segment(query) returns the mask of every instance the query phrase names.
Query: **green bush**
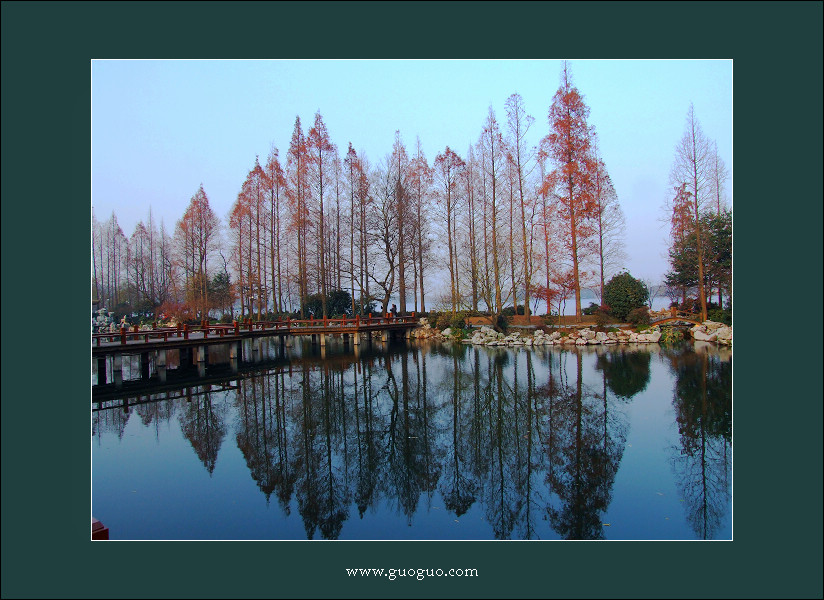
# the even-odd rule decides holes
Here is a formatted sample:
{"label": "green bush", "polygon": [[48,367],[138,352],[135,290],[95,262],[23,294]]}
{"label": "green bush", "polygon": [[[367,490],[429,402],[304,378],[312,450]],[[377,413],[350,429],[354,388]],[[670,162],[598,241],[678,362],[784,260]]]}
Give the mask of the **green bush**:
{"label": "green bush", "polygon": [[609,316],[606,312],[599,309],[594,313],[595,317],[596,326],[599,328],[604,328],[609,321]]}
{"label": "green bush", "polygon": [[680,305],[679,309],[682,311],[695,314],[701,312],[700,300],[692,298],[688,298]]}
{"label": "green bush", "polygon": [[669,344],[671,345],[683,341],[684,337],[683,332],[678,329],[670,327],[665,327],[662,331],[659,343],[664,344]]}
{"label": "green bush", "polygon": [[609,306],[610,314],[623,322],[632,310],[646,305],[649,294],[645,284],[631,276],[628,272],[624,271],[612,277],[604,289],[604,303]]}
{"label": "green bush", "polygon": [[627,322],[634,325],[648,325],[650,321],[649,311],[647,306],[641,306],[630,311],[626,317]]}
{"label": "green bush", "polygon": [[591,301],[587,308],[582,309],[582,314],[587,315],[596,315],[600,309],[599,305]]}
{"label": "green bush", "polygon": [[453,329],[463,330],[466,325],[464,317],[461,313],[459,313],[450,319],[449,326]]}
{"label": "green bush", "polygon": [[716,309],[708,311],[708,319],[712,321],[719,322],[723,323],[727,325],[732,325],[732,310],[725,310],[716,308]]}
{"label": "green bush", "polygon": [[501,331],[507,331],[509,326],[509,319],[503,314],[497,316],[496,323],[496,328]]}
{"label": "green bush", "polygon": [[451,314],[444,312],[439,315],[436,322],[436,329],[443,330],[450,327],[451,321]]}

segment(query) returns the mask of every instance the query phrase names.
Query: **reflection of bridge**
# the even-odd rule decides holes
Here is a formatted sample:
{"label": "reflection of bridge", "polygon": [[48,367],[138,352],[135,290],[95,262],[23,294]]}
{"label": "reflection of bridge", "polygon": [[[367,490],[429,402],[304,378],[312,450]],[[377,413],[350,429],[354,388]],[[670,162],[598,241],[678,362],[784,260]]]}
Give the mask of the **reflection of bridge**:
{"label": "reflection of bridge", "polygon": [[116,384],[122,384],[122,356],[140,356],[141,379],[149,379],[152,363],[162,381],[166,381],[167,351],[178,351],[180,367],[187,367],[197,363],[199,370],[205,370],[208,348],[217,345],[228,346],[228,362],[235,371],[247,341],[251,342],[251,352],[257,352],[264,338],[278,338],[282,347],[291,346],[292,336],[310,336],[313,343],[325,348],[327,336],[342,336],[345,345],[359,346],[363,335],[371,342],[373,334],[378,333],[382,342],[387,342],[401,336],[409,338],[412,329],[416,327],[418,318],[414,316],[396,317],[392,316],[374,317],[370,316],[365,318],[292,320],[280,321],[236,321],[230,325],[212,325],[205,322],[198,326],[183,325],[145,330],[123,328],[118,332],[92,334],[92,358],[98,361],[98,384],[106,384],[107,360],[111,361],[112,375]]}

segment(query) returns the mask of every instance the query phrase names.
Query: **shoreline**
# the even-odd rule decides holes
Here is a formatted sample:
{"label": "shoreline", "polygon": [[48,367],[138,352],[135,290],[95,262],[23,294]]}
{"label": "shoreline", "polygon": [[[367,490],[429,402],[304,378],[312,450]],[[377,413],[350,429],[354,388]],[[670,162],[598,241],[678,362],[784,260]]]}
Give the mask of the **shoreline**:
{"label": "shoreline", "polygon": [[[422,318],[418,327],[411,332],[411,336],[416,339],[456,342],[478,346],[499,347],[567,346],[631,344],[644,343],[674,343],[687,338],[679,328],[665,326],[663,329],[657,325],[640,326],[637,331],[629,325],[614,326],[605,331],[593,329],[589,326],[570,328],[566,331],[558,331],[556,327],[546,328],[555,330],[548,334],[543,328],[535,327],[532,334],[523,335],[523,330],[530,331],[531,328],[514,328],[522,331],[511,331],[505,334],[486,326],[477,329],[468,337],[463,337],[467,330],[458,330],[454,332],[449,327],[441,331],[432,327],[426,318]],[[699,325],[694,325],[688,329],[688,337],[695,341],[712,342],[720,346],[732,347],[732,327],[718,322],[706,321]]]}

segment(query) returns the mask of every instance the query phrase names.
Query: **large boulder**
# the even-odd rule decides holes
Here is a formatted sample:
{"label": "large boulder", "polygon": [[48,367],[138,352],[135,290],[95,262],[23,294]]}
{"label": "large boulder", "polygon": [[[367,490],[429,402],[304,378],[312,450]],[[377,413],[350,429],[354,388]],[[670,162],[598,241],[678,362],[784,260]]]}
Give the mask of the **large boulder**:
{"label": "large boulder", "polygon": [[693,338],[698,341],[708,341],[706,342],[716,341],[717,337],[718,337],[716,332],[708,333],[699,329],[693,332]]}
{"label": "large boulder", "polygon": [[708,320],[703,322],[703,326],[709,334],[710,333],[719,329],[725,327],[725,324]]}
{"label": "large boulder", "polygon": [[715,332],[717,336],[716,341],[719,343],[727,345],[731,345],[732,341],[732,328],[727,326],[720,328]]}

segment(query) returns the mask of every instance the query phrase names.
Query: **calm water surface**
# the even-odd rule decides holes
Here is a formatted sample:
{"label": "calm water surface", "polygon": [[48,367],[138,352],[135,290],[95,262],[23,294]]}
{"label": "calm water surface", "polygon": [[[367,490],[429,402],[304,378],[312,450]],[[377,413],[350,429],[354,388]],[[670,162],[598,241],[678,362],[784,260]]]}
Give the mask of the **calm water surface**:
{"label": "calm water surface", "polygon": [[495,349],[417,343],[349,349],[334,341],[324,350],[305,345],[284,349],[272,342],[255,355],[258,365],[241,364],[237,374],[218,364],[208,366],[205,377],[171,370],[163,389],[127,381],[121,391],[93,392],[92,433],[92,514],[110,528],[111,539],[356,539],[360,540],[577,539],[731,539],[732,425],[732,366],[730,350],[699,342],[674,348],[652,345],[571,348]]}

